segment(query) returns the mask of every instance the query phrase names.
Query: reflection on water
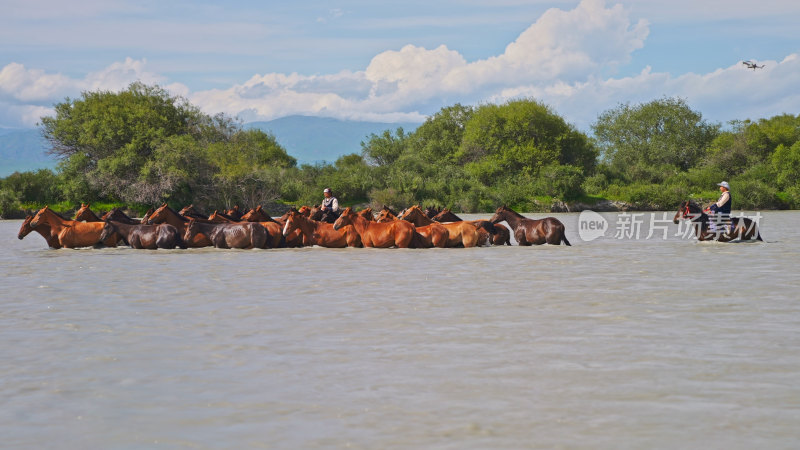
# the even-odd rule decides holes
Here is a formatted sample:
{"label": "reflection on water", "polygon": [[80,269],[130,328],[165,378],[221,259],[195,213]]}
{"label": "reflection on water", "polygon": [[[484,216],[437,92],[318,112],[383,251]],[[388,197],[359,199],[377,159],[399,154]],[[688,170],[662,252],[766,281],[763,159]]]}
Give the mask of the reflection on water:
{"label": "reflection on water", "polygon": [[410,250],[340,249],[138,251],[130,249],[49,250],[37,234],[18,242],[19,221],[0,222],[1,349],[0,426],[5,446],[39,448],[57,442],[73,448],[168,446],[237,448],[392,447],[502,448],[539,447],[676,447],[789,448],[796,445],[800,420],[800,307],[797,301],[800,237],[794,228],[800,212],[767,212],[761,228],[767,243],[743,244],[698,243],[680,238],[614,239],[615,215],[604,214],[613,228],[603,238],[583,243],[577,233],[578,214],[556,215],[566,224],[572,246]]}

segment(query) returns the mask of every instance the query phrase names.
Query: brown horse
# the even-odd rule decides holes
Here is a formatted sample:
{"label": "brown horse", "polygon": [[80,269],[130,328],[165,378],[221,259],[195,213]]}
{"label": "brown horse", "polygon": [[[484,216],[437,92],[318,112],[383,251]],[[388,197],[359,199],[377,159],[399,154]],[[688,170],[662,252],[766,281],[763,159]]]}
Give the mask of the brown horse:
{"label": "brown horse", "polygon": [[352,225],[361,238],[362,244],[366,247],[373,247],[386,248],[394,246],[401,248],[408,248],[414,236],[414,226],[410,223],[402,221],[398,221],[383,223],[371,222],[353,212],[351,207],[347,207],[341,214],[334,224],[334,229],[338,230],[348,225]]}
{"label": "brown horse", "polygon": [[375,221],[375,218],[372,209],[369,207],[366,208],[358,212],[358,215],[370,221]]}
{"label": "brown horse", "polygon": [[257,223],[249,222],[227,223],[205,223],[191,218],[183,236],[185,242],[190,242],[199,233],[206,235],[216,248],[235,248],[242,249],[265,248],[267,240],[267,234],[265,228]]}
{"label": "brown horse", "polygon": [[35,229],[44,223],[50,227],[50,234],[58,237],[58,241],[61,246],[66,248],[89,247],[100,245],[115,247],[120,236],[114,234],[103,240],[99,239],[102,233],[103,222],[83,222],[65,219],[53,211],[46,206],[38,211],[29,224],[31,228]]}
{"label": "brown horse", "polygon": [[565,227],[558,219],[551,217],[543,219],[530,219],[523,216],[504,205],[496,209],[495,214],[488,220],[495,224],[502,221],[506,221],[514,232],[515,238],[520,246],[525,246],[546,244],[559,245],[562,241],[567,247],[571,245],[565,235]]}
{"label": "brown horse", "polygon": [[[506,226],[499,224],[493,224],[495,231],[490,237],[489,239],[492,245],[511,245],[510,240],[510,232]],[[443,223],[448,222],[458,222],[463,220],[447,208],[444,208],[432,218],[432,220]],[[478,225],[482,223],[482,221],[477,220],[468,222]]]}
{"label": "brown horse", "polygon": [[220,213],[217,209],[212,214],[208,216],[208,221],[212,223],[233,223],[241,221],[232,218],[234,217],[228,215],[224,213]]}
{"label": "brown horse", "polygon": [[74,220],[78,221],[91,222],[101,222],[104,220],[99,217],[90,209],[90,205],[82,203],[80,208],[76,212]]}
{"label": "brown horse", "polygon": [[285,225],[282,232],[284,236],[290,236],[293,231],[299,229],[304,237],[304,245],[314,245],[330,248],[362,247],[361,239],[359,235],[352,226],[344,226],[339,230],[335,230],[332,224],[317,221],[309,219],[302,215],[299,211],[292,209],[288,214]]}
{"label": "brown horse", "polygon": [[[182,216],[172,209],[165,203],[151,214],[145,223],[148,224],[154,224],[167,223],[177,228],[180,234],[184,234],[188,225],[189,219]],[[213,245],[210,239],[202,233],[199,233],[194,235],[192,240],[184,240],[187,246],[192,248],[205,247]]]}
{"label": "brown horse", "polygon": [[432,219],[441,212],[441,210],[435,206],[430,206],[426,207],[424,211],[423,211],[426,216],[427,217]]}
{"label": "brown horse", "polygon": [[203,219],[207,219],[209,217],[199,211],[191,204],[186,206],[179,211],[178,214],[187,218]]}
{"label": "brown horse", "polygon": [[693,227],[696,235],[699,241],[706,241],[715,240],[721,242],[729,242],[737,239],[743,241],[751,240],[762,241],[757,224],[749,218],[741,217],[730,217],[730,224],[729,228],[721,224],[717,225],[722,229],[716,232],[709,231],[711,219],[696,203],[687,200],[681,203],[673,219],[673,223],[678,224],[680,219],[688,219]]}
{"label": "brown horse", "polygon": [[268,213],[264,211],[261,205],[259,205],[255,208],[250,210],[244,214],[240,217],[240,221],[255,222],[276,222]]}
{"label": "brown horse", "polygon": [[[142,223],[142,221],[135,219],[130,217],[126,214],[119,208],[115,207],[110,210],[100,217],[102,221],[111,220],[131,225],[136,225]],[[147,215],[152,214],[153,210],[151,207],[146,214]]]}
{"label": "brown horse", "polygon": [[61,248],[58,238],[56,235],[51,234],[51,230],[49,225],[45,223],[40,223],[35,229],[29,225],[34,216],[28,215],[23,222],[18,233],[18,239],[22,240],[26,236],[33,231],[38,232],[46,241],[49,247],[56,249]]}
{"label": "brown horse", "polygon": [[101,240],[105,239],[114,234],[119,235],[126,244],[135,249],[155,249],[159,248],[170,249],[174,249],[176,246],[185,249],[186,245],[183,241],[176,227],[166,223],[155,225],[135,224],[128,224],[109,220],[105,220]]}
{"label": "brown horse", "polygon": [[241,211],[238,205],[236,205],[232,208],[224,211],[224,213],[232,218],[237,221],[241,221],[242,220],[242,216],[250,210]]}
{"label": "brown horse", "polygon": [[397,214],[392,210],[386,206],[382,206],[384,207],[379,211],[377,215],[374,216],[374,221],[381,223],[390,222],[398,219]]}
{"label": "brown horse", "polygon": [[[440,224],[434,222],[424,226],[415,226],[415,236],[411,244],[411,248],[429,248],[436,247],[440,248],[447,247],[449,234],[448,230]],[[384,206],[376,218],[376,222],[385,223],[400,220],[389,207]]]}
{"label": "brown horse", "polygon": [[[448,231],[447,247],[454,247],[462,245],[466,248],[483,245],[488,239],[491,229],[479,228],[469,222],[456,222],[444,223],[440,224]],[[416,204],[403,211],[398,218],[411,222],[417,227],[421,227],[437,223],[426,217],[423,211]],[[489,227],[491,224],[486,223],[484,227]]]}

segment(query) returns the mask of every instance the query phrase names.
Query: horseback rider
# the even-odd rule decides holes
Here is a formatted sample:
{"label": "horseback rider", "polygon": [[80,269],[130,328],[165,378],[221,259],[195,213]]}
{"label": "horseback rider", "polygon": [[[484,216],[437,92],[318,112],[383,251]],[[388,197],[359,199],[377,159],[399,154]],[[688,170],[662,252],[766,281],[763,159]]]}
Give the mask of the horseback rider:
{"label": "horseback rider", "polygon": [[323,212],[328,214],[334,218],[338,218],[341,212],[339,207],[338,200],[333,194],[330,188],[325,188],[323,192],[325,198],[322,202],[320,208]]}
{"label": "horseback rider", "polygon": [[717,225],[724,224],[726,231],[730,221],[731,210],[732,204],[732,200],[729,183],[723,181],[717,184],[721,193],[720,197],[717,202],[710,205],[706,210],[711,219],[709,222],[709,231],[716,232]]}

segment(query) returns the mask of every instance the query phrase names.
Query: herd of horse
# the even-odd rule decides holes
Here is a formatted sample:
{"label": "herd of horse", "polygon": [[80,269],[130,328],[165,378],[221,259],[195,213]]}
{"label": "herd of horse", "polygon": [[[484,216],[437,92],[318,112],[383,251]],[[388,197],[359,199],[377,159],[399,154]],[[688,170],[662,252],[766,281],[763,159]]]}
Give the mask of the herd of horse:
{"label": "herd of horse", "polygon": [[[100,216],[94,213],[88,204],[83,204],[71,221],[46,206],[24,220],[18,234],[20,240],[34,231],[40,234],[51,248],[110,247],[125,245],[138,249],[165,249],[206,247],[248,249],[314,246],[334,248],[354,247],[401,248],[419,248],[474,247],[490,245],[511,245],[511,232],[519,245],[571,245],[566,237],[564,224],[556,218],[533,219],[524,217],[507,206],[500,206],[488,220],[463,220],[448,209],[424,208],[414,205],[398,213],[385,206],[375,215],[370,207],[357,212],[348,206],[337,217],[321,210],[318,206],[293,208],[278,218],[271,217],[261,206],[243,211],[237,207],[205,216],[190,205],[177,212],[165,203],[157,208],[151,208],[142,219],[131,218],[117,207]],[[709,218],[697,204],[687,201],[682,203],[674,219],[677,224],[680,219],[691,221],[699,240],[762,240],[756,225],[748,218],[735,218],[726,233],[709,232]]]}

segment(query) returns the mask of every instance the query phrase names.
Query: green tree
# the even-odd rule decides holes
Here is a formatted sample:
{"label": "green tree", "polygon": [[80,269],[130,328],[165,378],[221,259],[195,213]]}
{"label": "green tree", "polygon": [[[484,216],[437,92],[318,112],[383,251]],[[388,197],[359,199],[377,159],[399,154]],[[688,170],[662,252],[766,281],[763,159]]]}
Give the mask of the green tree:
{"label": "green tree", "polygon": [[385,130],[382,135],[372,133],[366,142],[361,142],[362,154],[366,161],[371,164],[379,166],[388,166],[395,162],[405,150],[408,144],[408,137],[402,128],[398,128],[393,135],[390,130]]}
{"label": "green tree", "polygon": [[132,84],[125,90],[117,93],[108,91],[84,92],[79,99],[68,99],[55,105],[55,116],[41,118],[42,133],[51,145],[51,152],[67,160],[66,164],[73,176],[84,177],[89,185],[103,195],[131,202],[149,200],[151,196],[141,194],[151,189],[141,184],[147,182],[142,170],[153,157],[153,153],[168,139],[174,136],[189,136],[207,143],[226,139],[231,130],[232,122],[221,116],[210,117],[203,114],[184,99],[171,95],[161,87],[145,85],[137,82]]}
{"label": "green tree", "polygon": [[502,105],[484,105],[478,108],[467,123],[459,153],[460,161],[465,164],[466,171],[488,185],[501,177],[516,176],[522,174],[536,176],[542,167],[553,164],[574,165],[587,172],[592,170],[596,162],[596,153],[588,138],[544,105],[533,100],[514,100]]}
{"label": "green tree", "polygon": [[635,181],[659,182],[678,171],[684,171],[698,164],[703,157],[707,148],[719,132],[720,125],[707,123],[699,112],[692,110],[682,98],[664,98],[639,105],[622,104],[615,108],[602,113],[592,127],[604,159],[621,172],[626,174]]}

